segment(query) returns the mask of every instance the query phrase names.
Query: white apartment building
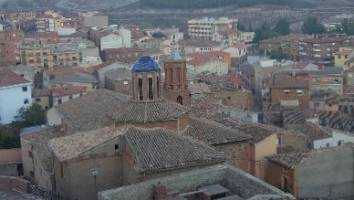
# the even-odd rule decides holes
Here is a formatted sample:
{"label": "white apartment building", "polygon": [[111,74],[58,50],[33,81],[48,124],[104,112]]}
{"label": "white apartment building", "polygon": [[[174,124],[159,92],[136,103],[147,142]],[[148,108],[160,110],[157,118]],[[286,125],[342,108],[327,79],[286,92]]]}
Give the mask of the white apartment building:
{"label": "white apartment building", "polygon": [[20,109],[24,107],[29,107],[32,103],[32,97],[31,82],[25,79],[19,75],[9,70],[2,70],[0,73],[0,124],[8,124],[15,120],[15,118],[18,114]]}
{"label": "white apartment building", "polygon": [[238,20],[236,19],[230,19],[226,17],[225,17],[217,19],[211,18],[197,19],[193,19],[188,21],[188,33],[191,39],[198,39],[211,40],[213,32],[217,32],[223,30],[232,29],[236,27],[237,27]]}
{"label": "white apartment building", "polygon": [[101,38],[100,39],[100,49],[101,51],[105,49],[124,48],[128,48],[132,46],[131,41],[131,32],[128,30],[124,29],[120,29],[118,33],[119,34],[113,34],[113,33]]}

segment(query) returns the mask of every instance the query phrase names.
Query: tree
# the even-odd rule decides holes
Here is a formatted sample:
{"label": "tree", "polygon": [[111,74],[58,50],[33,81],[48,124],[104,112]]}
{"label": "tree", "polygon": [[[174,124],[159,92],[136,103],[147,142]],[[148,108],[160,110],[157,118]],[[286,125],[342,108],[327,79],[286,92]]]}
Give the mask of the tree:
{"label": "tree", "polygon": [[310,16],[305,19],[302,29],[302,32],[305,34],[318,34],[325,33],[325,27],[318,21],[317,17],[311,16]]}
{"label": "tree", "polygon": [[353,20],[345,19],[344,19],[341,24],[341,30],[348,35],[354,35],[354,22]]}
{"label": "tree", "polygon": [[17,126],[27,127],[30,126],[40,125],[45,123],[46,117],[46,112],[40,105],[36,104],[31,104],[33,105],[25,109],[24,107],[20,109],[18,116],[16,116],[16,119],[17,121],[13,123],[18,125]]}
{"label": "tree", "polygon": [[286,35],[290,34],[291,30],[290,27],[290,23],[285,19],[280,19],[277,23],[275,27],[274,26],[273,31],[281,35]]}
{"label": "tree", "polygon": [[237,24],[237,29],[241,31],[246,31],[246,29],[244,25],[240,23]]}
{"label": "tree", "polygon": [[272,30],[267,23],[264,23],[261,27],[256,30],[255,33],[254,42],[258,42],[265,39],[271,38],[277,36],[277,33]]}
{"label": "tree", "polygon": [[270,58],[272,59],[276,59],[277,61],[281,61],[287,58],[286,57],[286,56],[283,52],[281,48],[279,50],[270,52]]}
{"label": "tree", "polygon": [[14,131],[8,128],[0,127],[0,149],[4,149],[19,148],[20,146],[20,135],[15,133]]}
{"label": "tree", "polygon": [[154,32],[152,35],[152,37],[157,38],[162,38],[166,37],[163,33],[159,32]]}

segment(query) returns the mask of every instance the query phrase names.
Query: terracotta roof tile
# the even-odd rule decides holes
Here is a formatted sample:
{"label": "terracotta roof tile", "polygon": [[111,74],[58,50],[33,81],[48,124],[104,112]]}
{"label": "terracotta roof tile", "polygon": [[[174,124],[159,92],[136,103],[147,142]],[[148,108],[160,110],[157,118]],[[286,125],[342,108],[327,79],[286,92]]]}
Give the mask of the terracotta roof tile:
{"label": "terracotta roof tile", "polygon": [[84,86],[71,86],[69,87],[64,87],[52,88],[51,90],[53,98],[54,97],[68,96],[67,95],[82,93],[86,92],[86,87]]}
{"label": "terracotta roof tile", "polygon": [[133,155],[133,158],[142,172],[150,172],[169,169],[172,168],[184,168],[194,166],[203,166],[213,164],[221,163],[225,161],[225,156],[213,148],[199,141],[186,136],[176,135],[175,133],[162,129],[153,129],[145,130],[147,129],[130,128],[125,135],[126,143],[130,148]]}
{"label": "terracotta roof tile", "polygon": [[253,137],[252,136],[245,134],[243,130],[237,129],[233,129],[225,126],[214,121],[212,121],[205,119],[200,118],[190,117],[190,126],[185,133],[186,134],[194,138],[202,141],[208,144],[212,145],[216,145],[230,143],[240,142],[249,140]]}
{"label": "terracotta roof tile", "polygon": [[19,75],[9,70],[0,70],[0,87],[4,87],[16,85],[28,83],[30,83],[30,82]]}

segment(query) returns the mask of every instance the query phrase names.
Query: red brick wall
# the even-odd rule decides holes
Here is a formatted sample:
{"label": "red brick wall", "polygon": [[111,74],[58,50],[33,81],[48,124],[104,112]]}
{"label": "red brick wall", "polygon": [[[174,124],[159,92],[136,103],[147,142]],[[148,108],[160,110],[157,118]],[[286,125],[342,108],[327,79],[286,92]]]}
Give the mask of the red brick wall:
{"label": "red brick wall", "polygon": [[239,142],[237,143],[221,145],[214,146],[216,149],[222,152],[226,155],[228,163],[238,168],[244,170],[242,171],[248,172],[248,159],[249,161],[248,154],[248,142]]}
{"label": "red brick wall", "polygon": [[15,189],[20,191],[23,192],[27,192],[27,188],[29,183],[29,181],[22,179],[14,177],[12,177],[0,176],[0,190],[11,190]]}
{"label": "red brick wall", "polygon": [[266,182],[280,189],[282,189],[282,178],[283,176],[288,178],[288,183],[290,187],[290,191],[293,192],[293,177],[294,171],[291,169],[285,168],[282,166],[270,161],[268,164],[266,176]]}

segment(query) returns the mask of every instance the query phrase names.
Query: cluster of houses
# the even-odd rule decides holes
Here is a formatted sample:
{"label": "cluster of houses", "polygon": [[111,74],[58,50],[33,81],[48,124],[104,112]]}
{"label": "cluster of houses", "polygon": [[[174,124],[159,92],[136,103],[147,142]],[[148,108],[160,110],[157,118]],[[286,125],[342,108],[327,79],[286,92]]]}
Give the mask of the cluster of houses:
{"label": "cluster of houses", "polygon": [[143,29],[137,25],[109,25],[107,16],[99,12],[79,13],[69,16],[53,11],[40,12],[3,13],[1,19],[7,24],[0,32],[0,124],[12,124],[20,108],[37,104],[47,111],[47,124],[22,130],[20,149],[0,151],[0,189],[13,189],[29,191],[45,198],[62,197],[66,199],[92,200],[135,199],[157,200],[178,199],[322,199],[352,199],[354,195],[353,119],[354,103],[354,73],[350,63],[354,53],[352,40],[344,35],[323,35],[313,36],[293,34],[260,41],[259,48],[262,52],[282,51],[286,58],[280,61],[248,54],[249,43],[253,41],[254,33],[237,30],[238,20],[226,18],[215,19],[211,18],[188,20],[187,35],[176,27]]}

